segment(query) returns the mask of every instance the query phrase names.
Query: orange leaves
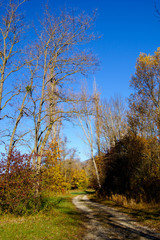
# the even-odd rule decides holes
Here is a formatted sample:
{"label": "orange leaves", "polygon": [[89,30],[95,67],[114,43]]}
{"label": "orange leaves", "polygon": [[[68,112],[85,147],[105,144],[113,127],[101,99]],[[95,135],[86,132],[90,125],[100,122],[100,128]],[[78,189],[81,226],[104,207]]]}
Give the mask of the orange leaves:
{"label": "orange leaves", "polygon": [[61,152],[60,150],[57,142],[53,143],[55,142],[51,142],[48,147],[45,151],[45,166],[53,166],[58,164],[59,162],[60,164],[61,158]]}

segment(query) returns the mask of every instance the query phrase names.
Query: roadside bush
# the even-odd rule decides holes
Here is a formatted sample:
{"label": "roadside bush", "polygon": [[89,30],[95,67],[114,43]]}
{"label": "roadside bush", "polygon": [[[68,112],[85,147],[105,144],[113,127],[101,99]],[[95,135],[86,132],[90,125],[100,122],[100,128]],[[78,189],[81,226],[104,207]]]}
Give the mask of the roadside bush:
{"label": "roadside bush", "polygon": [[137,202],[141,201],[150,202],[160,202],[160,163],[159,159],[160,153],[160,148],[158,140],[155,138],[150,139],[146,139],[140,136],[137,136],[131,133],[116,143],[109,153],[105,155],[106,167],[106,177],[101,191],[109,196],[113,194],[123,195],[129,200],[134,198]]}
{"label": "roadside bush", "polygon": [[35,177],[35,173],[31,166],[31,156],[25,154],[21,155],[19,152],[15,151],[10,156],[5,158],[4,155],[0,163],[0,208],[2,213],[7,212],[12,213],[18,215],[30,214],[39,210],[40,206],[40,196],[35,196],[35,184],[37,180]]}

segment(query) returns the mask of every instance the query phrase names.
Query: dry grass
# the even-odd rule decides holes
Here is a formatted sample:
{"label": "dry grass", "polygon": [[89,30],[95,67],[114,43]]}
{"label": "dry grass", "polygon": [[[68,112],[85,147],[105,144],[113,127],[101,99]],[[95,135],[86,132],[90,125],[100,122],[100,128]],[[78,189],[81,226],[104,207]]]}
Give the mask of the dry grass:
{"label": "dry grass", "polygon": [[110,198],[100,199],[96,196],[94,195],[95,196],[91,198],[95,201],[99,201],[97,202],[102,203],[115,208],[122,212],[126,213],[130,215],[134,218],[141,224],[149,227],[149,228],[157,231],[160,232],[160,204],[158,204],[150,203],[150,204],[142,202],[138,203],[136,203],[136,201],[132,199],[129,201],[127,200],[125,196],[119,195],[112,195]]}

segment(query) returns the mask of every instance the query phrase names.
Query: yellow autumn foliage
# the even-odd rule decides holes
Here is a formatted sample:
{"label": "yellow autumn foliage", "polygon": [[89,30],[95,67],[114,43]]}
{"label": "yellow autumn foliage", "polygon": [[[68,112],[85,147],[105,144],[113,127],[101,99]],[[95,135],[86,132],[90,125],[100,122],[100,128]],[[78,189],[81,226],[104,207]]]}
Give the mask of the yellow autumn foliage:
{"label": "yellow autumn foliage", "polygon": [[82,169],[83,170],[78,171],[80,170],[74,170],[71,181],[71,188],[73,189],[77,188],[79,189],[83,189],[87,188],[88,184],[88,178],[85,171]]}
{"label": "yellow autumn foliage", "polygon": [[46,150],[45,155],[44,165],[42,168],[42,175],[43,187],[48,190],[55,192],[63,192],[69,188],[69,184],[66,183],[64,176],[61,169],[62,165],[60,153],[60,151],[57,143],[50,143],[49,146],[50,147]]}
{"label": "yellow autumn foliage", "polygon": [[44,163],[42,167],[42,180],[43,186],[46,190],[58,193],[61,192],[65,192],[66,190],[80,188],[78,189],[82,189],[87,188],[88,184],[88,178],[86,172],[81,168],[80,163],[77,162],[71,159],[68,161],[62,161],[61,158],[62,151],[59,148],[58,144],[51,142],[45,152],[44,161]]}

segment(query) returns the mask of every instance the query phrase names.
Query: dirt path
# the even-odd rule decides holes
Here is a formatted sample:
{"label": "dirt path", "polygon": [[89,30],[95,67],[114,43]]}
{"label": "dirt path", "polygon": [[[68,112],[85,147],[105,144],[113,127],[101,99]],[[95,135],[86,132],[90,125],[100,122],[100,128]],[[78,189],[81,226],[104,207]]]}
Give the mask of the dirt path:
{"label": "dirt path", "polygon": [[84,212],[84,213],[86,217],[85,225],[87,229],[87,233],[84,239],[85,240],[110,240],[108,239],[117,240],[145,240],[147,239],[160,240],[160,234],[153,232],[148,229],[144,227],[139,226],[133,219],[129,218],[126,214],[118,212],[118,211],[112,208],[106,206],[102,204],[91,202],[86,195],[79,195],[79,196],[74,197],[73,202],[77,208]]}

